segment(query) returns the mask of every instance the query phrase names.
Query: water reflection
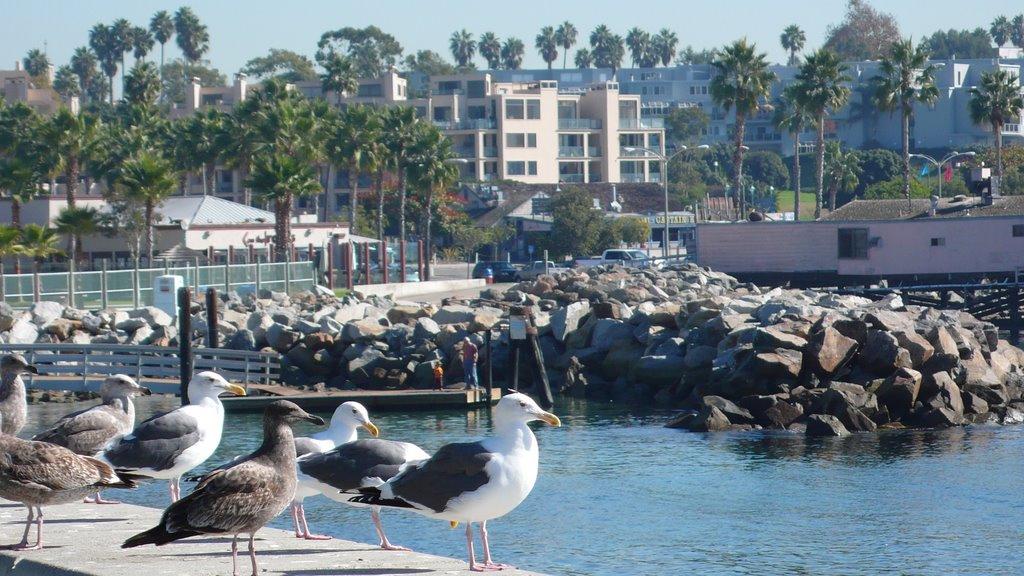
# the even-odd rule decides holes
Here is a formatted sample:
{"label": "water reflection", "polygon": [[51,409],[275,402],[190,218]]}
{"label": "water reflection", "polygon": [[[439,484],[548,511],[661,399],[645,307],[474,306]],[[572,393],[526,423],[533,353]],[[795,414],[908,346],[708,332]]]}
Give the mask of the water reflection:
{"label": "water reflection", "polygon": [[[977,427],[939,431],[898,430],[830,439],[816,439],[783,432],[696,434],[662,428],[670,411],[602,402],[561,399],[555,409],[564,422],[563,428],[535,427],[541,447],[541,475],[533,494],[517,511],[489,525],[496,554],[525,567],[552,574],[829,574],[872,576],[879,574],[939,574],[1024,575],[1024,462],[1024,427]],[[374,414],[383,437],[412,441],[431,451],[446,443],[484,435],[492,425],[487,410]],[[390,510],[384,520],[394,541],[424,552],[457,557],[463,556],[462,531],[450,531],[445,523]],[[306,500],[307,516],[317,531],[364,542],[376,541],[366,511],[339,506],[320,497]],[[210,464],[252,449],[259,441],[259,415],[229,415],[222,446]],[[137,503],[164,504],[167,487],[153,483],[120,498]],[[49,422],[78,406],[55,405],[32,408],[30,427]],[[174,399],[147,399],[140,407],[140,417],[176,406]],[[273,525],[287,529],[290,520],[281,516]]]}

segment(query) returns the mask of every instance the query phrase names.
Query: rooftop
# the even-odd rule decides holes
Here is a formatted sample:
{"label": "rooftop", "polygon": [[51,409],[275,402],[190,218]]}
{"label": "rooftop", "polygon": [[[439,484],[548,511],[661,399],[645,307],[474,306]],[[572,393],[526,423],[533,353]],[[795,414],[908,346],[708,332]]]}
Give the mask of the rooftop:
{"label": "rooftop", "polygon": [[156,225],[168,225],[179,222],[194,225],[228,225],[253,223],[268,224],[273,224],[275,220],[273,213],[267,211],[213,196],[203,195],[201,196],[191,196],[169,197],[160,205],[159,212],[160,218]]}
{"label": "rooftop", "polygon": [[937,218],[986,217],[1011,216],[1024,216],[1024,196],[1007,196],[995,198],[991,205],[985,205],[981,197],[971,196],[940,199],[934,216],[930,216],[931,199],[912,199],[909,208],[906,199],[864,200],[855,200],[837,209],[820,219],[830,221],[906,220]]}

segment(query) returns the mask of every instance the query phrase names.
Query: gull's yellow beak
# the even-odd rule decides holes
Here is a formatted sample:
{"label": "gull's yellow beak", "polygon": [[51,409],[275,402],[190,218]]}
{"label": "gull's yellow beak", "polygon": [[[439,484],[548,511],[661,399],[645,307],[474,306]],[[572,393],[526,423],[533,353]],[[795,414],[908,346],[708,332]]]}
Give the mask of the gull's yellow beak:
{"label": "gull's yellow beak", "polygon": [[543,412],[538,415],[539,419],[552,426],[559,427],[561,426],[561,422],[559,418],[555,415],[551,413],[547,412]]}
{"label": "gull's yellow beak", "polygon": [[379,429],[371,422],[367,422],[362,425],[363,429],[364,428],[374,437],[379,437]]}
{"label": "gull's yellow beak", "polygon": [[246,390],[241,386],[234,384],[228,384],[226,390],[238,396],[246,396]]}
{"label": "gull's yellow beak", "polygon": [[450,521],[450,527],[453,529],[458,527],[459,523],[458,521]]}

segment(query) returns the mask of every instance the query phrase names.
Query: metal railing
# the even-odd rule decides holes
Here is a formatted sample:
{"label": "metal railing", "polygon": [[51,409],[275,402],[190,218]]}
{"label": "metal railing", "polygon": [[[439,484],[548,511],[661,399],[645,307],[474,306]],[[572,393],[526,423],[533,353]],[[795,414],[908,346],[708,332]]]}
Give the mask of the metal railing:
{"label": "metal railing", "polygon": [[597,119],[558,119],[558,130],[581,130],[600,129],[602,125],[601,120]]}
{"label": "metal railing", "polygon": [[583,157],[585,151],[584,147],[568,146],[560,146],[558,153],[559,157]]}
{"label": "metal railing", "polygon": [[593,157],[600,157],[602,156],[602,152],[600,147],[589,147],[588,150],[588,156]]}
{"label": "metal railing", "polygon": [[[127,346],[119,344],[0,344],[0,352],[20,352],[39,372],[39,376],[30,376],[27,382],[28,387],[64,387],[68,389],[96,390],[105,377],[115,374],[126,374],[151,387],[156,383],[157,392],[178,392],[180,385],[178,347],[145,346]],[[194,353],[194,371],[214,370],[231,382],[272,385],[280,378],[280,355],[272,352],[233,350],[221,348],[195,348]]]}
{"label": "metal railing", "polygon": [[474,130],[495,129],[497,124],[495,119],[470,119],[472,120],[452,121],[433,121],[434,126],[442,130]]}
{"label": "metal railing", "polygon": [[562,182],[576,183],[580,183],[584,182],[584,174],[561,174],[558,179]]}
{"label": "metal railing", "polygon": [[312,261],[294,262],[178,266],[140,269],[60,272],[32,274],[10,274],[2,276],[0,284],[0,297],[14,308],[26,308],[36,301],[56,301],[69,306],[84,308],[130,307],[134,308],[151,303],[154,279],[163,275],[179,275],[184,277],[185,284],[194,288],[196,293],[210,286],[227,291],[235,290],[240,293],[255,292],[264,289],[288,292],[310,289],[316,284],[316,272]]}
{"label": "metal railing", "polygon": [[621,182],[626,183],[641,183],[645,182],[644,174],[630,174],[621,174],[620,177]]}
{"label": "metal railing", "polygon": [[498,158],[498,147],[492,147],[485,146],[483,149],[483,158]]}
{"label": "metal railing", "polygon": [[660,118],[645,118],[641,119],[623,118],[619,118],[619,128],[628,130],[633,129],[664,129],[664,119]]}

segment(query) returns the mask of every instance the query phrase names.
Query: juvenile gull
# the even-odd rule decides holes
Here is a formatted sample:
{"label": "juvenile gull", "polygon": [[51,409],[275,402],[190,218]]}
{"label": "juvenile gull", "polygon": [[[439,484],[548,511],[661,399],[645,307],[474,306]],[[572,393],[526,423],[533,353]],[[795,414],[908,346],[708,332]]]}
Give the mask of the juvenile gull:
{"label": "juvenile gull", "polygon": [[[358,438],[357,428],[362,427],[375,437],[380,433],[370,420],[365,407],[358,402],[350,401],[341,404],[335,410],[327,429],[309,436],[296,438],[295,443],[297,456],[301,458],[307,454],[322,453],[333,449],[339,445],[351,442]],[[300,475],[291,507],[292,516],[296,537],[311,540],[325,540],[331,537],[313,534],[309,531],[303,504],[305,498],[318,494],[320,491],[310,478]]]}
{"label": "juvenile gull", "polygon": [[[79,455],[63,447],[43,442],[24,440],[0,431],[0,498],[21,503],[29,509],[22,541],[18,544],[7,547],[19,550],[38,550],[43,548],[42,530],[43,526],[42,506],[67,503],[77,500],[100,489],[116,487],[125,488],[135,487],[131,481],[122,481],[109,465],[93,457]],[[29,546],[28,535],[33,521],[36,525],[36,543]]]}
{"label": "juvenile gull", "polygon": [[27,373],[38,374],[37,369],[28,363],[22,355],[15,353],[4,356],[0,361],[0,417],[3,421],[0,425],[0,432],[5,434],[16,435],[24,426],[27,420],[27,413],[26,390],[21,375]]}
{"label": "juvenile gull", "polygon": [[[333,500],[354,505],[360,505],[349,501],[363,487],[377,485],[393,477],[407,463],[426,459],[430,456],[415,444],[377,439],[357,439],[353,428],[352,439],[329,451],[308,454],[299,458],[298,485],[296,493],[297,501],[300,495],[322,493]],[[371,506],[371,516],[380,540],[380,548],[387,550],[408,550],[390,543],[385,533],[380,519],[378,506]],[[350,414],[353,418],[357,416],[366,418],[363,425],[369,425],[371,434],[377,435],[376,427],[370,424],[364,409],[360,411],[353,410]]]}
{"label": "juvenile gull", "polygon": [[[102,403],[84,410],[74,412],[63,417],[52,428],[34,435],[33,440],[47,442],[68,448],[77,454],[93,456],[99,453],[112,439],[131,433],[135,424],[135,409],[132,397],[138,395],[150,395],[150,390],[137,384],[133,379],[126,375],[116,374],[106,378],[100,388]],[[85,499],[96,504],[117,504],[112,500],[103,500],[98,491],[93,499]]]}
{"label": "juvenile gull", "polygon": [[[476,442],[447,444],[428,460],[408,464],[395,476],[374,488],[363,488],[364,495],[353,498],[356,503],[410,508],[426,516],[447,520],[454,526],[461,522],[466,522],[466,537],[470,571],[500,570],[508,566],[493,562],[490,553],[486,522],[509,513],[524,501],[534,486],[538,474],[539,454],[536,438],[527,423],[538,419],[554,426],[561,426],[558,416],[542,410],[527,394],[515,393],[504,397],[498,402],[494,412],[494,436]],[[474,556],[472,522],[479,522],[485,561],[478,565]]]}
{"label": "juvenile gull", "polygon": [[180,477],[206,461],[219,445],[223,429],[224,409],[218,395],[227,392],[245,396],[244,388],[228,382],[215,372],[205,371],[195,375],[189,383],[187,392],[190,404],[151,418],[137,425],[132,433],[113,440],[98,457],[111,464],[119,474],[126,473],[133,476],[170,480],[171,502],[180,499]]}
{"label": "juvenile gull", "polygon": [[239,534],[249,533],[249,552],[254,576],[259,575],[254,546],[255,533],[286,508],[293,498],[296,484],[296,455],[294,439],[290,424],[302,420],[321,425],[325,422],[319,417],[308,414],[292,402],[280,400],[266,406],[263,419],[264,437],[262,445],[254,452],[206,475],[193,492],[171,505],[163,514],[159,525],[126,540],[121,548],[129,548],[149,544],[162,545],[177,540],[197,535],[214,534],[232,535],[232,558],[233,574],[237,576],[237,540]]}

